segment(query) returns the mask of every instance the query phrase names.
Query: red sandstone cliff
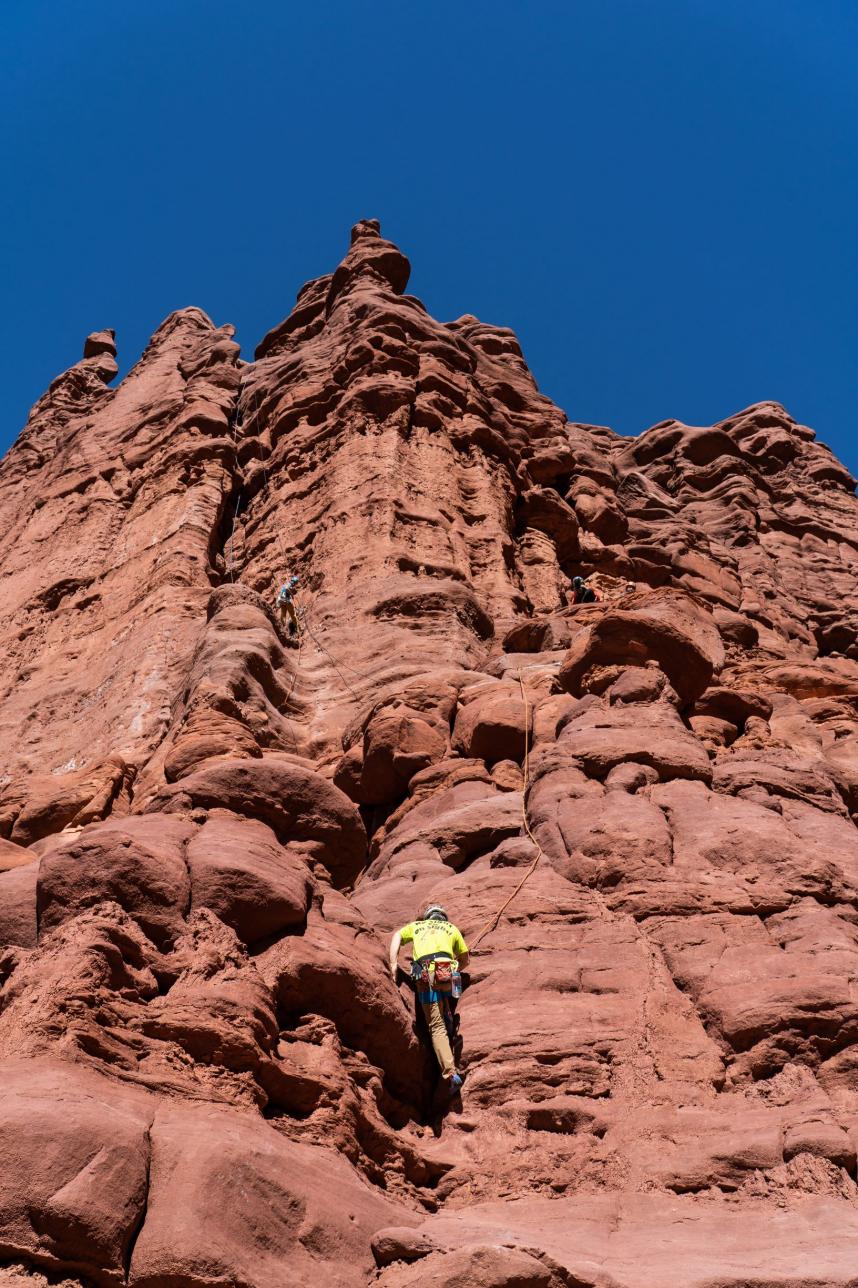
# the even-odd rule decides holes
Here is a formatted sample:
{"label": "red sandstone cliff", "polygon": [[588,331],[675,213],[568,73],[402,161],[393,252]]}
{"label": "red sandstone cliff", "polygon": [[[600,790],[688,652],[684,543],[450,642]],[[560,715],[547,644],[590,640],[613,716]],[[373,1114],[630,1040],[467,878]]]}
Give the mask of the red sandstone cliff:
{"label": "red sandstone cliff", "polygon": [[[568,420],[535,386],[513,334],[466,317],[441,325],[406,291],[409,263],[367,220],[335,273],[312,282],[246,364],[231,336],[194,308],[171,315],[118,388],[111,331],[89,337],[83,360],[53,383],[0,467],[0,738],[0,1283],[180,1288],[328,1285],[636,1288],[854,1284],[858,1243],[858,508],[850,475],[777,403],[760,404],[706,429],[665,422],[634,440]],[[428,898],[441,899],[469,937],[487,925],[460,1009],[467,1077],[461,1101],[439,1105],[432,1061],[414,1028],[412,998],[384,972],[386,938]],[[274,615],[274,591],[288,569],[301,576],[302,637],[292,643]],[[602,591],[598,605],[569,606],[570,577],[581,571]],[[496,925],[493,918],[540,858]]]}

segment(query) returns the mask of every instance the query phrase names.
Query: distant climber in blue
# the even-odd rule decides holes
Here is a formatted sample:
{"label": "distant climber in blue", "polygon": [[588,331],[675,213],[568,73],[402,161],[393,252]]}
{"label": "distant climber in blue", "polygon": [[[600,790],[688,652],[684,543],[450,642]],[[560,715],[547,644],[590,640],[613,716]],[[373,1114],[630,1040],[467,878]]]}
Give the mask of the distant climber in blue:
{"label": "distant climber in blue", "polygon": [[288,623],[289,635],[294,636],[298,630],[298,620],[293,598],[296,589],[299,583],[298,575],[291,574],[281,587],[277,600],[282,622]]}

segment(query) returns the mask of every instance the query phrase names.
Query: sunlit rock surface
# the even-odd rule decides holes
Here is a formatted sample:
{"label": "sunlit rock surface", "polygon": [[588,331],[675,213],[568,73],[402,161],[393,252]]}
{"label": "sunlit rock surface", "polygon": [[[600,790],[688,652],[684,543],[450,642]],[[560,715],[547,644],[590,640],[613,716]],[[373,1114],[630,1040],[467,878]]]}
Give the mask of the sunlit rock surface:
{"label": "sunlit rock surface", "polygon": [[[633,440],[572,421],[538,391],[512,332],[467,317],[439,324],[407,290],[409,261],[365,220],[337,271],[304,286],[292,311],[243,363],[232,332],[193,308],[171,315],[118,387],[113,332],[88,336],[82,361],[51,384],[0,467],[0,1087],[0,1284],[195,1288],[327,1285],[640,1288],[854,1284],[858,1230],[858,505],[848,471],[777,403],[761,403],[708,428],[665,422]],[[385,972],[386,938],[430,899],[442,901],[476,949],[461,1005],[463,1095],[445,1104],[405,984]],[[291,640],[275,606],[286,573],[299,574],[300,636]],[[589,576],[599,602],[574,607],[571,577]]]}

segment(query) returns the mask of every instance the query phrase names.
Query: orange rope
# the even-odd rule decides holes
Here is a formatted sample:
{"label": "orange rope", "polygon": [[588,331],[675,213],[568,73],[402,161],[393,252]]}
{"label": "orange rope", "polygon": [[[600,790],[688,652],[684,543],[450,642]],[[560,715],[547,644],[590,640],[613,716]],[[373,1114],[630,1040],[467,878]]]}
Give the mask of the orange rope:
{"label": "orange rope", "polygon": [[529,705],[524,685],[522,671],[520,667],[518,675],[525,715],[525,734],[524,779],[522,793],[522,822],[525,833],[534,845],[537,852],[535,857],[517,886],[492,917],[484,924],[472,942],[471,951],[475,951],[481,941],[496,928],[505,910],[521,890],[537,866],[543,853],[531,829],[527,818],[526,799],[530,775],[529,767],[530,727]]}

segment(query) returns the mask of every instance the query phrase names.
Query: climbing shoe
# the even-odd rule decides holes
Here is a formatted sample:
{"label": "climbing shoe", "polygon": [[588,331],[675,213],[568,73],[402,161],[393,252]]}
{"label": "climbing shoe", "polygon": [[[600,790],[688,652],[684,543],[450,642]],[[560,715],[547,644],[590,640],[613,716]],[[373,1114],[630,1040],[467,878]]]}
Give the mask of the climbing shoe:
{"label": "climbing shoe", "polygon": [[463,1078],[458,1073],[454,1073],[449,1080],[450,1096],[457,1094],[460,1090],[463,1084]]}

